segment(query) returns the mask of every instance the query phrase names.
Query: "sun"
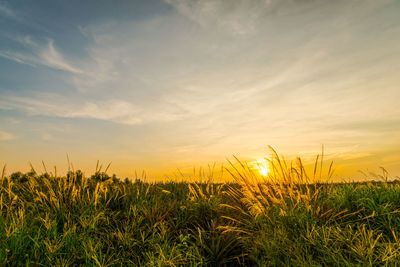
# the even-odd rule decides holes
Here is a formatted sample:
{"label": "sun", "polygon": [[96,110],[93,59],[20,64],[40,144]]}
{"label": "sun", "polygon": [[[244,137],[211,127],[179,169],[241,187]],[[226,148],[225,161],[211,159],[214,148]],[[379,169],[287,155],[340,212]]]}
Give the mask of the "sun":
{"label": "sun", "polygon": [[253,162],[252,163],[253,169],[257,170],[261,176],[268,176],[270,174],[269,163],[266,159],[259,159],[261,160],[257,160]]}
{"label": "sun", "polygon": [[269,173],[269,168],[264,166],[260,167],[259,168],[259,173],[263,176],[267,176]]}

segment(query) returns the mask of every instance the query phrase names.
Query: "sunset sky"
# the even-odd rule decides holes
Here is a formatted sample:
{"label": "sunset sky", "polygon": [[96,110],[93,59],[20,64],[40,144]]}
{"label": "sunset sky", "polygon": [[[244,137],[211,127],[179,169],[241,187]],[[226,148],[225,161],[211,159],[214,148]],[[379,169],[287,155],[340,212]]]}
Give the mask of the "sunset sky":
{"label": "sunset sky", "polygon": [[269,155],[268,144],[289,158],[298,155],[308,161],[320,152],[322,143],[328,159],[336,161],[338,179],[361,176],[358,170],[378,171],[379,166],[385,167],[393,176],[400,175],[400,0],[303,0],[225,0],[105,1],[64,1],[58,0],[38,1],[0,1],[0,165],[7,163],[8,172],[29,170],[29,160],[41,171],[41,159],[49,166],[57,165],[61,171],[67,167],[66,153],[77,168],[92,173],[98,159],[105,164],[112,161],[111,172],[123,177],[132,177],[135,171],[146,170],[149,176],[162,177],[178,169],[186,170],[216,162],[221,164],[233,155],[247,161],[254,161]]}

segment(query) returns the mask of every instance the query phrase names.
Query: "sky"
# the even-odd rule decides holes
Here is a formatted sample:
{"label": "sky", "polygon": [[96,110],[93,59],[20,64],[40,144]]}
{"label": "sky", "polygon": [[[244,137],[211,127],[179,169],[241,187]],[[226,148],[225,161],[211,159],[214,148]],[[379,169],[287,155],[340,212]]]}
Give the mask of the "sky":
{"label": "sky", "polygon": [[55,165],[61,170],[67,168],[67,153],[75,168],[93,173],[97,160],[105,164],[112,162],[110,171],[122,177],[133,177],[135,172],[145,170],[148,176],[157,179],[180,170],[184,171],[215,163],[224,163],[234,155],[245,161],[254,161],[270,155],[268,144],[289,159],[298,156],[310,161],[324,148],[326,159],[335,161],[337,179],[354,179],[360,176],[360,170],[377,172],[382,165],[394,177],[400,175],[400,16],[400,1],[392,0],[263,0],[175,0],[155,1],[114,0],[79,1],[43,0],[36,1],[22,0],[0,1],[0,164],[7,164],[7,172],[29,170],[29,161],[40,170],[42,159],[49,168]]}

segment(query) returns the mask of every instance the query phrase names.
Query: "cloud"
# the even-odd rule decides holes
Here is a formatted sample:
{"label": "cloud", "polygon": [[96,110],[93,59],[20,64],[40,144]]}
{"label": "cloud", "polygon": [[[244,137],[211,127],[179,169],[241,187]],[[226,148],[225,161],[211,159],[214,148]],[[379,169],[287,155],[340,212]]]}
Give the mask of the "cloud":
{"label": "cloud", "polygon": [[75,74],[81,74],[82,71],[66,60],[64,56],[57,50],[54,44],[54,40],[50,39],[48,40],[46,45],[41,45],[33,41],[30,36],[20,37],[22,36],[18,36],[13,38],[16,41],[25,45],[29,47],[31,51],[30,52],[26,51],[18,51],[0,50],[0,57],[2,57],[16,62],[22,64],[28,65],[34,67],[40,66],[45,66],[53,69],[60,70]]}
{"label": "cloud", "polygon": [[1,2],[0,3],[0,14],[2,14],[7,17],[15,20],[18,20],[18,17],[14,11],[8,7],[5,3]]}
{"label": "cloud", "polygon": [[346,160],[351,160],[364,158],[374,156],[374,154],[370,153],[353,153],[355,154],[351,154],[342,156],[343,159]]}
{"label": "cloud", "polygon": [[135,120],[134,118],[137,111],[132,105],[126,102],[109,100],[104,102],[88,102],[68,104],[60,101],[61,96],[51,95],[40,95],[39,97],[35,98],[11,96],[5,96],[3,101],[0,99],[1,109],[16,109],[24,111],[32,115],[41,115],[53,117],[72,118],[90,118],[104,120],[122,120],[129,121],[133,124],[140,121]]}
{"label": "cloud", "polygon": [[139,116],[139,110],[131,104],[127,102],[123,101],[112,101],[101,102],[99,103],[87,102],[79,109],[69,112],[67,112],[61,116],[72,118],[91,118],[95,119],[106,120],[128,124],[137,124],[142,123],[142,119]]}
{"label": "cloud", "polygon": [[172,6],[184,16],[204,27],[215,26],[236,35],[245,35],[254,32],[263,16],[268,11],[275,5],[277,1],[267,1],[263,0],[255,1],[237,0],[239,1],[209,0],[196,0],[192,1],[182,0],[166,0],[164,1]]}
{"label": "cloud", "polygon": [[22,64],[28,65],[32,67],[36,67],[37,65],[37,59],[28,55],[22,53],[11,51],[6,51],[2,50],[4,51],[0,51],[0,57],[2,57],[16,62]]}
{"label": "cloud", "polygon": [[64,56],[59,52],[58,52],[54,46],[54,42],[53,40],[49,40],[46,48],[42,49],[42,50],[39,54],[39,62],[44,65],[52,68],[67,71],[69,72],[78,74],[82,72],[82,71],[75,67],[65,60]]}
{"label": "cloud", "polygon": [[39,47],[40,45],[35,41],[34,41],[30,35],[19,35],[11,34],[13,35],[8,35],[8,39],[9,38],[25,46],[30,47]]}
{"label": "cloud", "polygon": [[182,114],[166,112],[165,110],[159,109],[151,111],[145,110],[126,101],[115,99],[92,101],[74,101],[70,104],[59,100],[64,98],[58,95],[50,95],[40,94],[35,97],[4,96],[0,103],[0,109],[14,109],[24,111],[31,115],[41,115],[50,117],[69,118],[74,118],[95,119],[130,125],[134,125],[157,121],[158,122],[165,122],[178,120],[182,118]]}
{"label": "cloud", "polygon": [[0,130],[0,141],[7,141],[12,140],[16,138],[13,134],[6,132]]}
{"label": "cloud", "polygon": [[[373,75],[388,77],[394,75],[396,68],[388,71],[384,66],[390,59],[378,50],[374,40],[365,43],[364,29],[354,22],[370,12],[370,1],[357,12],[340,13],[341,8],[353,5],[344,2],[334,5],[327,1],[318,1],[317,11],[306,4],[290,1],[195,1],[169,0],[170,4],[183,16],[178,16],[174,13],[133,23],[128,21],[99,24],[85,28],[85,33],[95,41],[87,48],[91,59],[81,65],[83,74],[72,77],[75,88],[87,94],[109,95],[111,91],[117,90],[120,99],[128,99],[138,112],[134,116],[114,117],[114,121],[127,122],[131,120],[154,121],[154,117],[162,117],[171,121],[185,119],[183,128],[192,128],[192,132],[211,138],[230,136],[255,137],[259,141],[286,136],[286,140],[298,135],[335,139],[333,135],[357,135],[344,128],[331,129],[330,125],[341,122],[352,123],[361,116],[370,116],[372,112],[370,106],[361,104],[374,98],[375,93],[370,87],[381,87],[381,97],[393,95],[394,89],[367,78]],[[216,27],[225,32],[230,34],[215,34]],[[365,58],[371,58],[369,64],[364,63]],[[382,113],[378,118],[383,118],[387,115]],[[187,17],[193,22],[187,24]],[[235,23],[244,28],[236,28]],[[92,111],[96,107],[86,107]],[[371,55],[377,55],[374,61]]]}

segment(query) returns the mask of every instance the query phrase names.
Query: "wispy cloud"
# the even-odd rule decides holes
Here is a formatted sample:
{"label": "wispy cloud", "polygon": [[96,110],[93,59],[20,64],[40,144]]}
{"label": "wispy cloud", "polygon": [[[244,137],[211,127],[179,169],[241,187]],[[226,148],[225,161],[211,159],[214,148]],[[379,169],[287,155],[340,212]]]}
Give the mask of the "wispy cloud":
{"label": "wispy cloud", "polygon": [[39,62],[44,65],[52,68],[67,71],[73,73],[81,73],[81,70],[69,63],[59,51],[57,51],[54,45],[54,41],[53,40],[49,40],[46,48],[42,49],[40,53],[39,54]]}
{"label": "wispy cloud", "polygon": [[[370,11],[370,1],[358,12],[339,13],[346,7],[351,7],[354,3],[341,2],[332,9],[329,2],[318,1],[318,12],[314,11],[309,4],[296,4],[291,1],[177,1],[167,1],[185,17],[170,15],[139,22],[107,23],[85,28],[85,33],[96,41],[87,49],[91,57],[82,67],[83,75],[73,77],[74,86],[80,91],[89,94],[109,95],[111,89],[118,88],[119,97],[130,99],[136,110],[136,115],[112,120],[121,122],[133,120],[154,121],[154,117],[165,117],[174,120],[185,119],[183,127],[194,136],[202,135],[203,143],[226,136],[224,142],[232,144],[237,142],[240,137],[254,140],[254,144],[276,140],[280,143],[288,142],[292,137],[307,139],[312,137],[333,140],[335,135],[345,135],[356,139],[357,131],[350,132],[342,127],[332,130],[331,124],[351,123],[361,116],[372,116],[370,106],[360,104],[374,97],[377,93],[369,88],[381,86],[381,97],[395,94],[394,89],[376,81],[367,80],[373,74],[387,77],[395,75],[395,69],[386,72],[384,65],[390,60],[396,65],[395,61],[380,51],[371,52],[369,46],[363,45],[362,32],[354,22]],[[370,58],[374,52],[376,56],[373,64],[365,65],[364,58]],[[216,25],[227,34],[214,34]],[[95,107],[87,107],[87,111],[100,114]],[[245,27],[239,30],[234,27],[235,22]],[[387,112],[382,112],[379,118],[387,117]],[[201,29],[193,28],[192,24],[201,25]],[[298,24],[308,30],[299,31]],[[243,38],[243,34],[250,34],[249,39]],[[384,109],[385,104],[375,103]],[[184,23],[188,17],[192,23]],[[162,50],[159,44],[162,38]]]}
{"label": "wispy cloud", "polygon": [[104,120],[112,121],[120,123],[131,124],[139,124],[143,122],[142,118],[140,116],[140,111],[130,103],[123,101],[117,101],[109,100],[109,101],[97,103],[90,102],[86,102],[81,108],[71,112],[68,112],[60,116],[72,118],[90,118]]}
{"label": "wispy cloud", "polygon": [[27,47],[36,47],[36,48],[40,46],[37,42],[33,40],[32,36],[28,35],[9,34],[8,34],[7,36],[8,38],[17,42]]}
{"label": "wispy cloud", "polygon": [[370,153],[352,153],[354,154],[344,155],[342,158],[345,160],[349,160],[360,159],[362,158],[374,156],[374,154]]}
{"label": "wispy cloud", "polygon": [[64,71],[76,74],[82,73],[82,71],[69,62],[65,58],[56,48],[54,44],[54,40],[49,39],[45,45],[41,45],[31,39],[29,35],[24,37],[13,38],[17,41],[29,47],[29,51],[20,51],[0,50],[0,57],[2,57],[14,61],[18,63],[27,65],[35,67],[38,66],[45,66],[50,68]]}
{"label": "wispy cloud", "polygon": [[266,12],[270,11],[276,4],[279,1],[264,1],[260,0],[252,1],[248,1],[244,0],[240,1],[227,1],[219,0],[215,1],[205,0],[196,0],[192,1],[182,0],[166,0],[164,1],[172,6],[184,16],[204,27],[216,26],[233,34],[238,35],[245,35],[254,32],[259,25]]}
{"label": "wispy cloud", "polygon": [[172,121],[181,119],[184,115],[171,112],[167,112],[159,109],[150,112],[132,104],[126,101],[111,99],[100,101],[74,101],[74,103],[67,103],[60,100],[64,97],[57,95],[40,95],[34,98],[13,96],[4,96],[0,103],[0,109],[17,110],[24,111],[31,115],[41,115],[50,117],[69,118],[78,118],[95,119],[130,125],[134,125],[139,124],[157,121]]}
{"label": "wispy cloud", "polygon": [[7,141],[12,140],[16,138],[13,134],[0,130],[0,141]]}
{"label": "wispy cloud", "polygon": [[18,17],[16,13],[5,4],[7,3],[1,2],[0,3],[0,14],[12,19],[17,20],[18,20]]}
{"label": "wispy cloud", "polygon": [[0,51],[0,57],[2,57],[16,62],[22,64],[28,65],[34,67],[38,66],[37,65],[37,59],[28,55],[22,53],[11,51],[6,51],[2,50],[4,51]]}

